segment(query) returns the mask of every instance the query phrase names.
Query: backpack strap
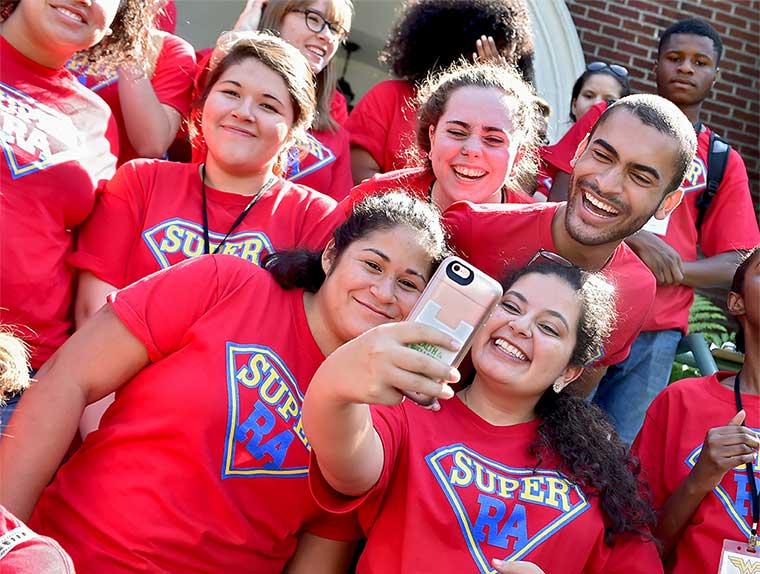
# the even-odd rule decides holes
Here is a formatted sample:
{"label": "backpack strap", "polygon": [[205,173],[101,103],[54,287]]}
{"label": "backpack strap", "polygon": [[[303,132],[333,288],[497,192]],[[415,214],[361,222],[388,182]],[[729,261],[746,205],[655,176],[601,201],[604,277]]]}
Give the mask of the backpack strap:
{"label": "backpack strap", "polygon": [[722,181],[726,168],[731,147],[726,140],[711,131],[708,152],[706,188],[699,197],[696,202],[698,213],[696,223],[696,228],[699,232],[707,211],[716,195]]}

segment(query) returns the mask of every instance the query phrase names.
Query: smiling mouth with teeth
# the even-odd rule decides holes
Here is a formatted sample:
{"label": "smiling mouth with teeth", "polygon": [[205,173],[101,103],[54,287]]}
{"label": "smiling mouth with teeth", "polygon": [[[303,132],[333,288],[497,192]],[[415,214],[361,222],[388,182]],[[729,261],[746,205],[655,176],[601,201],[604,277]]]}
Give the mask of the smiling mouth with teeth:
{"label": "smiling mouth with teeth", "polygon": [[84,21],[80,15],[67,9],[64,7],[56,6],[55,10],[69,19],[74,20],[81,23],[84,23]]}
{"label": "smiling mouth with teeth", "polygon": [[507,354],[521,361],[527,361],[527,357],[518,349],[504,340],[502,339],[495,339],[493,344],[499,348]]}
{"label": "smiling mouth with teeth", "polygon": [[618,216],[619,211],[607,203],[600,200],[588,193],[584,192],[583,195],[584,202],[589,206],[596,209],[590,209],[593,213],[604,216]]}
{"label": "smiling mouth with teeth", "polygon": [[487,173],[486,171],[479,169],[475,168],[457,167],[452,167],[452,171],[459,177],[465,179],[471,180],[475,180],[483,178]]}

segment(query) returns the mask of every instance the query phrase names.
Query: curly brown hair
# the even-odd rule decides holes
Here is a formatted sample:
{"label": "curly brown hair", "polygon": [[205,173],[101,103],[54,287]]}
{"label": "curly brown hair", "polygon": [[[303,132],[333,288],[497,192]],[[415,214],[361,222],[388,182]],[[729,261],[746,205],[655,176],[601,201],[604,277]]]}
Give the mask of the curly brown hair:
{"label": "curly brown hair", "polygon": [[[142,56],[148,53],[150,38],[149,32],[153,26],[156,13],[160,9],[161,3],[155,0],[121,0],[119,7],[111,26],[112,33],[104,38],[97,44],[82,52],[85,56],[87,63],[100,66],[117,66],[125,64],[133,64],[145,65],[147,59]],[[13,12],[22,0],[0,0],[0,21],[5,21]]]}
{"label": "curly brown hair", "polygon": [[521,157],[514,167],[513,173],[504,185],[512,189],[518,189],[523,187],[522,183],[535,180],[538,165],[537,161],[538,139],[538,109],[534,92],[531,86],[521,79],[517,71],[504,66],[492,64],[473,64],[461,60],[439,74],[431,75],[418,91],[415,103],[417,108],[417,125],[416,150],[410,150],[426,168],[433,169],[428,155],[431,148],[429,130],[430,126],[437,126],[452,93],[459,88],[469,87],[493,88],[502,92],[507,99],[513,131],[520,139]]}

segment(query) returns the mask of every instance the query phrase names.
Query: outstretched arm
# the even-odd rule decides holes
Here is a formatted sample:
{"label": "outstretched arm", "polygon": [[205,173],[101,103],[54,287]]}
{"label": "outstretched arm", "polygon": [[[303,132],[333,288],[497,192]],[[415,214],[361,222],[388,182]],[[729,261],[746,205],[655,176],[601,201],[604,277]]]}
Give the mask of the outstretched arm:
{"label": "outstretched arm", "polygon": [[12,417],[0,444],[0,467],[2,474],[0,502],[21,519],[27,521],[39,496],[53,476],[77,431],[84,406],[116,390],[149,363],[148,353],[144,346],[120,321],[109,305],[102,309],[67,341],[39,371],[36,382],[25,392]]}
{"label": "outstretched arm", "polygon": [[373,426],[369,404],[393,405],[402,402],[404,392],[415,392],[442,399],[452,398],[453,392],[450,387],[438,381],[452,382],[458,379],[458,373],[449,366],[407,346],[411,343],[425,342],[455,350],[455,345],[450,337],[430,327],[409,322],[404,322],[374,328],[335,351],[316,372],[306,394],[303,410],[303,423],[323,476],[335,490],[348,496],[359,496],[370,490],[380,477],[384,462],[383,446]]}

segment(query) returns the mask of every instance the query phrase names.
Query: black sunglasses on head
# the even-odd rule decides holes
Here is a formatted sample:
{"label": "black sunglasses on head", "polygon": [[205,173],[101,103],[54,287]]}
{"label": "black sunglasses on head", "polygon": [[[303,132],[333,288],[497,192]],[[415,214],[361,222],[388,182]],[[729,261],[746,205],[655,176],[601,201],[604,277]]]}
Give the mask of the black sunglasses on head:
{"label": "black sunglasses on head", "polygon": [[559,254],[541,248],[533,257],[529,262],[528,265],[529,266],[535,263],[540,258],[544,258],[563,267],[569,268],[576,267],[573,263]]}
{"label": "black sunglasses on head", "polygon": [[608,64],[604,62],[598,61],[597,62],[593,62],[587,65],[586,70],[590,72],[598,72],[603,70],[608,69],[616,76],[622,78],[626,78],[630,75],[628,69],[622,66],[615,64]]}

